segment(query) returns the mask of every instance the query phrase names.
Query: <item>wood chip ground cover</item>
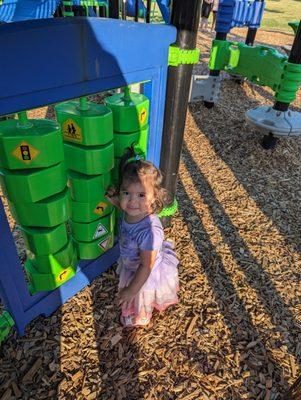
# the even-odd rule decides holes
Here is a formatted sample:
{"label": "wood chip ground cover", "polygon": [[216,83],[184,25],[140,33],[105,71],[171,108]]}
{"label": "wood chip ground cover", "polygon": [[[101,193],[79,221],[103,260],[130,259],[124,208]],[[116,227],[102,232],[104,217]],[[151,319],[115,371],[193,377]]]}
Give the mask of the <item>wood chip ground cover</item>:
{"label": "wood chip ground cover", "polygon": [[[48,318],[41,317],[31,323],[24,337],[18,338],[15,333],[11,333],[0,349],[0,399],[94,399],[109,400],[160,399],[202,400],[279,399],[300,373],[301,339],[300,280],[301,276],[300,203],[300,157],[301,139],[282,139],[273,152],[264,152],[259,143],[261,135],[246,126],[243,115],[246,110],[260,104],[273,103],[272,91],[246,83],[238,86],[225,75],[220,102],[213,110],[206,110],[200,102],[191,105],[188,111],[178,187],[179,211],[165,235],[175,241],[177,254],[181,262],[179,270],[181,282],[180,304],[164,313],[154,315],[151,327],[133,331],[120,327],[118,310],[114,302],[117,279],[114,266]],[[292,41],[292,35],[260,31],[258,42],[275,45],[289,45]],[[199,44],[202,50],[201,62],[195,67],[195,73],[204,73],[213,34],[199,34]],[[18,228],[11,217],[8,217],[21,259],[25,258],[24,245]],[[53,108],[31,111],[31,116],[53,118]],[[293,107],[301,112],[301,96],[300,91]],[[244,31],[234,31],[243,37]]]}

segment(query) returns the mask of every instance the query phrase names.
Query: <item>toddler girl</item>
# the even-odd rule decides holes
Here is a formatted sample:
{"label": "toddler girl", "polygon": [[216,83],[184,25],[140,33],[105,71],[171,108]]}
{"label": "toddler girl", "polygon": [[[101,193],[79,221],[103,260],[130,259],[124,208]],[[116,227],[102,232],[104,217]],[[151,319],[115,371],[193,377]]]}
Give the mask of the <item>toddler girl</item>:
{"label": "toddler girl", "polygon": [[152,316],[153,308],[162,311],[169,306],[178,302],[177,292],[179,287],[177,267],[178,261],[170,243],[164,241],[164,233],[160,220],[156,214],[162,210],[166,195],[165,190],[161,187],[162,177],[161,172],[150,162],[133,158],[121,163],[121,183],[115,191],[108,194],[108,198],[112,204],[118,207],[123,211],[119,229],[119,235],[120,257],[117,271],[119,275],[119,284],[118,303],[121,307],[121,323],[127,327],[142,326],[148,324]]}

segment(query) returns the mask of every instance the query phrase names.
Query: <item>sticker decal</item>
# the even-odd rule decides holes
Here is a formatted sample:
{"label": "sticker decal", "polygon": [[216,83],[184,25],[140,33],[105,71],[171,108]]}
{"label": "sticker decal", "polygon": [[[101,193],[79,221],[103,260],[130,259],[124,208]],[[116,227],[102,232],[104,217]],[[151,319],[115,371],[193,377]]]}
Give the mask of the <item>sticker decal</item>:
{"label": "sticker decal", "polygon": [[15,157],[26,164],[27,164],[34,160],[40,152],[35,148],[33,146],[26,142],[21,142],[15,149],[12,153]]}
{"label": "sticker decal", "polygon": [[146,108],[142,108],[139,113],[139,121],[142,126],[146,121],[148,116],[147,114],[147,110]]}
{"label": "sticker decal", "polygon": [[98,246],[104,250],[104,251],[107,250],[108,246],[109,248],[109,243],[110,239],[109,241],[110,238],[108,238],[98,244]]}
{"label": "sticker decal", "polygon": [[71,119],[67,119],[62,125],[63,138],[66,140],[74,141],[78,142],[82,142],[83,138],[82,135],[82,131],[80,127],[78,126],[76,122]]}
{"label": "sticker decal", "polygon": [[95,208],[93,212],[96,214],[101,215],[103,214],[108,205],[104,202],[99,202]]}
{"label": "sticker decal", "polygon": [[105,226],[103,226],[100,222],[97,227],[93,236],[93,239],[97,239],[107,233],[108,233],[108,231]]}

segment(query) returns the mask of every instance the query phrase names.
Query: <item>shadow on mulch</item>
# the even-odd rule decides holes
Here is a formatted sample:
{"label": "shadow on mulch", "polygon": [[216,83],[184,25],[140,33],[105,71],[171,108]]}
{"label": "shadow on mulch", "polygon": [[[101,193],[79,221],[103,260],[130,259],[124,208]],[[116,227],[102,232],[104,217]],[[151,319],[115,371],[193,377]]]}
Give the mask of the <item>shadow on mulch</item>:
{"label": "shadow on mulch", "polygon": [[[200,131],[206,136],[218,157],[224,161],[248,194],[254,200],[258,207],[273,223],[288,245],[292,245],[295,251],[301,253],[301,240],[300,236],[301,214],[297,210],[288,208],[288,205],[296,205],[299,200],[298,193],[291,191],[292,178],[298,182],[299,169],[298,165],[294,165],[298,156],[297,148],[301,143],[299,137],[285,138],[279,139],[277,149],[270,151],[264,151],[260,144],[263,134],[256,131],[246,125],[244,114],[249,109],[262,105],[256,98],[256,93],[268,99],[272,100],[270,93],[260,87],[246,82],[241,86],[228,79],[223,81],[220,101],[213,109],[207,110],[200,101],[189,105],[189,110]],[[254,92],[254,98],[247,97],[246,88]],[[301,109],[294,106],[294,110],[301,111]],[[275,187],[275,177],[279,184]],[[294,162],[291,157],[295,157]]]}
{"label": "shadow on mulch", "polygon": [[[201,264],[204,268],[207,277],[224,320],[231,333],[230,339],[233,355],[239,348],[242,352],[241,345],[245,343],[245,352],[248,353],[247,344],[255,341],[259,344],[262,364],[259,368],[261,372],[272,377],[274,382],[282,383],[277,388],[281,393],[288,385],[282,373],[281,368],[269,350],[265,345],[265,341],[252,322],[250,314],[245,307],[223,265],[221,258],[216,251],[205,228],[202,223],[197,211],[186,191],[183,183],[179,180],[178,185],[179,210],[190,232],[193,244]],[[221,228],[220,220],[224,218],[222,234],[225,241],[231,249],[243,246],[243,242],[215,197],[208,183],[195,164],[185,149],[182,157],[187,169],[195,180],[197,171],[198,178],[195,182],[199,193],[209,207],[215,223]],[[256,279],[263,279],[259,277],[263,271],[248,252],[245,245],[246,258],[253,263],[252,274],[245,268],[245,264],[240,262],[241,256],[237,260],[238,264],[245,273],[249,284],[256,287]],[[251,390],[256,386],[256,376],[252,375],[257,367],[252,364],[252,360],[240,360],[242,371],[249,371],[249,375],[244,381],[244,385]],[[275,296],[282,310],[286,308],[275,291]],[[272,309],[268,308],[269,315],[273,314]],[[189,206],[182,207],[183,202]],[[232,252],[234,259],[236,254]],[[233,305],[235,300],[235,308]]]}

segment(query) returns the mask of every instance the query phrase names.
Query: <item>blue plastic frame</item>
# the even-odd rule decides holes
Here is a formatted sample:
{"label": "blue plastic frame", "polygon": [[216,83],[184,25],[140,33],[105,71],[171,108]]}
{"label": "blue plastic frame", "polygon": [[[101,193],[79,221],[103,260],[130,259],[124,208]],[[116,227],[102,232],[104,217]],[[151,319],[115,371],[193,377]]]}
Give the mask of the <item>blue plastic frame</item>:
{"label": "blue plastic frame", "polygon": [[[166,89],[168,53],[169,45],[176,40],[176,30],[173,26],[144,24],[125,21],[96,18],[61,18],[19,22],[0,26],[0,44],[1,52],[6,55],[0,59],[0,116],[51,104],[143,81],[151,81],[146,85],[150,101],[150,131],[148,147],[148,158],[159,166]],[[61,305],[114,263],[118,256],[118,250],[116,246],[98,259],[91,262],[80,262],[76,276],[52,292],[44,292],[31,296],[28,290],[2,203],[0,201],[0,294],[5,306],[15,321],[18,332],[22,335],[27,324],[39,315],[49,315]]]}

